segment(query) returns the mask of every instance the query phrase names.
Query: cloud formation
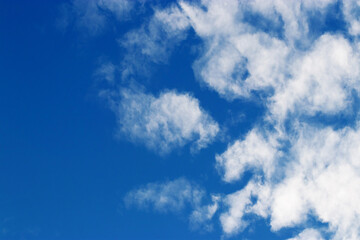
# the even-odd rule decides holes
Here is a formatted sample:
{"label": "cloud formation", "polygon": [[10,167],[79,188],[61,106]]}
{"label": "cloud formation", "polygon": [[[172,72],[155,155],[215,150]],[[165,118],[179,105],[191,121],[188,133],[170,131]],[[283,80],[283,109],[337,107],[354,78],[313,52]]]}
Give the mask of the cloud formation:
{"label": "cloud formation", "polygon": [[[137,206],[148,205],[161,212],[169,209],[182,210],[186,204],[196,206],[190,218],[195,222],[205,222],[212,219],[216,211],[221,211],[219,220],[225,235],[233,235],[242,231],[252,223],[246,216],[256,215],[268,221],[272,231],[295,227],[305,229],[292,239],[324,239],[326,231],[331,233],[331,239],[360,239],[360,146],[360,132],[356,101],[360,90],[360,52],[358,36],[360,32],[359,1],[339,1],[331,0],[311,1],[307,0],[295,1],[284,0],[270,1],[204,0],[199,2],[179,1],[163,9],[154,8],[154,15],[140,27],[127,33],[120,41],[122,47],[127,49],[121,66],[122,80],[135,77],[150,63],[165,64],[173,49],[192,32],[200,41],[200,53],[192,65],[196,78],[220,97],[230,101],[243,99],[259,101],[267,108],[261,120],[243,136],[229,144],[227,149],[215,156],[217,169],[226,183],[237,183],[248,170],[252,173],[252,177],[245,187],[221,198],[222,208],[217,193],[213,194],[212,204],[200,205],[204,193],[184,179],[164,183],[150,184],[127,195],[128,201]],[[191,143],[194,150],[207,147],[219,133],[219,126],[191,94],[165,90],[157,96],[122,88],[119,94],[103,92],[108,97],[117,116],[121,132],[134,142],[141,142],[151,149],[164,153]],[[94,28],[100,28],[104,20],[98,11],[103,8],[119,16],[126,10],[119,10],[122,1],[90,1],[80,12],[80,21],[85,22],[92,18]],[[335,116],[342,116],[356,122],[355,126],[336,127],[323,120]],[[327,225],[326,229],[307,226],[309,217]],[[327,26],[333,10],[337,18],[341,18],[341,26]],[[109,69],[104,67],[102,73],[106,74]],[[316,122],[310,120],[319,116]]]}
{"label": "cloud formation", "polygon": [[166,91],[161,93],[158,97],[138,91],[134,91],[127,89],[123,89],[120,94],[120,100],[116,100],[112,99],[112,108],[117,115],[120,127],[120,131],[127,136],[134,142],[142,142],[149,148],[164,154],[175,148],[181,147],[192,141],[192,150],[196,151],[205,147],[213,141],[219,131],[219,126],[206,111],[201,108],[197,99],[188,94],[183,94],[172,91]]}

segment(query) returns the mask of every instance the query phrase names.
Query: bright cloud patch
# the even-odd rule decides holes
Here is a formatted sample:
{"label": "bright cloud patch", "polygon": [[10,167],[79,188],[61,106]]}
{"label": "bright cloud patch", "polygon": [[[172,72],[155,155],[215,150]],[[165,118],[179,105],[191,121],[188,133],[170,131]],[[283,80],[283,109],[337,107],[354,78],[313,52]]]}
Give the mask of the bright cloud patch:
{"label": "bright cloud patch", "polygon": [[136,92],[124,89],[121,93],[121,100],[118,102],[113,102],[113,109],[119,117],[120,130],[134,141],[138,141],[142,142],[149,148],[158,150],[162,153],[166,153],[175,148],[183,146],[189,142],[193,142],[192,147],[195,150],[203,148],[213,141],[219,130],[219,126],[199,105],[198,100],[188,94],[180,94],[173,91],[163,92],[157,97],[140,92]]}
{"label": "bright cloud patch", "polygon": [[[292,151],[292,155],[296,160],[289,164],[286,177],[282,183],[276,186],[274,194],[274,202],[272,206],[272,227],[276,229],[281,227],[300,223],[310,211],[314,211],[321,221],[325,222],[330,224],[330,228],[336,232],[335,239],[357,239],[360,234],[360,227],[359,223],[360,211],[357,202],[360,201],[360,170],[359,166],[360,152],[360,131],[346,128],[341,130],[335,131],[329,128],[318,130],[305,128],[302,132],[301,136],[294,144]],[[293,202],[288,200],[293,198]]]}
{"label": "bright cloud patch", "polygon": [[278,87],[277,92],[273,97],[273,102],[271,108],[271,112],[281,119],[285,118],[287,112],[312,115],[317,112],[329,114],[334,114],[348,107],[351,99],[351,90],[359,88],[360,73],[358,67],[360,60],[358,53],[358,49],[354,49],[347,40],[340,36],[323,35],[314,43],[314,47],[295,60],[290,70],[292,77],[286,83],[284,87]]}
{"label": "bright cloud patch", "polygon": [[322,236],[321,235],[317,230],[313,229],[306,229],[297,236],[297,237],[289,239],[287,240],[323,240]]}
{"label": "bright cloud patch", "polygon": [[205,11],[199,6],[193,6],[183,2],[180,4],[185,13],[190,19],[193,27],[197,34],[206,42],[204,55],[195,62],[194,68],[198,76],[211,88],[215,90],[225,97],[231,99],[243,96],[248,96],[252,90],[259,90],[273,85],[282,78],[283,70],[288,52],[287,46],[281,41],[264,33],[256,32],[248,25],[241,21],[240,9],[241,5],[236,1],[227,1],[223,2],[209,1],[206,4],[207,11]]}
{"label": "bright cloud patch", "polygon": [[240,179],[242,174],[245,170],[254,169],[260,169],[258,168],[266,169],[266,175],[270,175],[273,171],[273,167],[275,157],[280,154],[275,146],[279,144],[274,139],[272,140],[270,139],[266,140],[263,135],[253,130],[246,137],[243,141],[237,141],[227,149],[227,151],[220,155],[216,156],[216,159],[219,167],[224,169],[224,180],[228,182]]}

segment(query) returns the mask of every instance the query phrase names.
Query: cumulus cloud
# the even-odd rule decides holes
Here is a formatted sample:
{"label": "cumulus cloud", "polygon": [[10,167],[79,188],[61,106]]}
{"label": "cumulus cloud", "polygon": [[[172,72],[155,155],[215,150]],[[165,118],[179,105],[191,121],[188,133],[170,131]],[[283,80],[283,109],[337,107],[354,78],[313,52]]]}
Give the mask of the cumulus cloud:
{"label": "cumulus cloud", "polygon": [[121,91],[121,100],[112,100],[112,108],[118,116],[120,131],[134,141],[144,143],[148,148],[160,151],[160,153],[167,153],[173,149],[183,146],[192,141],[192,150],[198,150],[204,148],[214,140],[219,130],[219,126],[211,117],[208,113],[201,108],[197,99],[186,93],[182,94],[174,91],[166,91],[161,93],[158,97],[138,91],[125,89]]}
{"label": "cumulus cloud", "polygon": [[[286,155],[287,161],[281,171],[284,175],[278,181],[274,181],[274,177],[265,174],[262,180],[255,179],[238,192],[228,196],[226,201],[230,209],[222,215],[222,225],[225,233],[235,233],[245,227],[247,223],[244,219],[244,215],[252,213],[270,219],[271,228],[275,231],[285,227],[292,227],[306,222],[309,215],[315,216],[320,222],[327,223],[331,231],[335,233],[333,239],[358,239],[360,227],[359,223],[360,211],[357,204],[360,200],[360,166],[358,160],[360,156],[360,132],[359,128],[354,129],[350,128],[335,130],[329,127],[320,129],[305,125],[297,128],[298,135],[292,139],[291,147]],[[235,157],[234,161],[238,161],[238,164],[242,164],[242,160]],[[260,166],[266,171],[268,165],[264,164]],[[256,202],[251,202],[252,197],[256,198]],[[238,155],[243,156],[241,150]],[[244,169],[238,173],[242,173]]]}
{"label": "cumulus cloud", "polygon": [[[333,239],[358,239],[360,227],[359,223],[360,211],[357,203],[360,199],[360,172],[358,160],[360,156],[360,129],[344,128],[336,131],[330,128],[320,129],[316,129],[305,127],[301,132],[300,136],[294,144],[291,150],[291,156],[297,160],[290,162],[285,179],[274,188],[274,202],[272,208],[272,227],[276,229],[295,224],[306,218],[306,215],[312,211],[322,222],[329,223],[331,229],[336,233]],[[289,210],[285,217],[286,210]],[[288,200],[293,198],[293,202]]]}
{"label": "cumulus cloud", "polygon": [[[190,20],[191,25],[200,38],[204,40],[204,54],[194,63],[195,74],[210,87],[227,99],[247,97],[254,91],[263,91],[269,89],[280,91],[288,79],[298,65],[298,56],[303,54],[303,49],[307,50],[315,40],[309,33],[309,24],[307,16],[311,12],[318,12],[318,18],[326,18],[326,10],[334,1],[280,1],[270,1],[266,3],[255,1],[221,1],[202,1],[202,5],[179,2],[184,13]],[[279,26],[279,17],[283,22],[282,28],[276,27],[280,29],[278,34],[273,34],[263,30],[260,26],[255,25],[247,20],[247,15],[259,14],[272,25]],[[279,33],[284,38],[278,38]]]}
{"label": "cumulus cloud", "polygon": [[250,169],[254,170],[259,169],[264,170],[266,175],[269,176],[273,173],[274,169],[274,159],[280,156],[281,152],[277,148],[278,143],[271,134],[267,137],[270,139],[265,139],[263,135],[254,129],[248,133],[244,140],[238,140],[230,146],[228,148],[225,152],[220,155],[216,155],[216,160],[219,168],[223,170],[224,174],[224,180],[228,182],[234,181],[240,179],[245,171]]}
{"label": "cumulus cloud", "polygon": [[251,182],[243,189],[232,194],[227,195],[224,201],[225,204],[228,208],[227,212],[222,213],[220,217],[220,221],[224,232],[227,234],[234,234],[245,229],[249,225],[248,221],[244,219],[244,215],[251,213],[251,206],[254,204],[251,198],[256,192],[256,183]]}
{"label": "cumulus cloud", "polygon": [[270,108],[271,113],[274,114],[276,119],[283,120],[288,112],[301,114],[312,115],[318,112],[329,114],[334,114],[346,109],[349,105],[351,101],[351,91],[359,88],[360,73],[358,67],[360,60],[357,47],[352,46],[347,40],[340,36],[324,34],[315,42],[313,48],[302,54],[303,56],[297,58],[292,66],[290,71],[292,76],[283,87],[278,87],[276,92],[271,100],[272,102]]}
{"label": "cumulus cloud", "polygon": [[193,28],[200,37],[204,40],[205,44],[204,54],[200,59],[195,62],[194,67],[196,73],[203,82],[226,98],[231,99],[249,95],[251,91],[266,88],[272,85],[277,78],[281,78],[282,69],[284,65],[288,51],[287,46],[281,41],[267,34],[260,32],[253,32],[251,26],[241,21],[241,4],[237,1],[206,1],[205,6],[207,11],[203,10],[203,6],[196,6],[188,4],[184,2],[180,3],[184,12],[189,18]]}

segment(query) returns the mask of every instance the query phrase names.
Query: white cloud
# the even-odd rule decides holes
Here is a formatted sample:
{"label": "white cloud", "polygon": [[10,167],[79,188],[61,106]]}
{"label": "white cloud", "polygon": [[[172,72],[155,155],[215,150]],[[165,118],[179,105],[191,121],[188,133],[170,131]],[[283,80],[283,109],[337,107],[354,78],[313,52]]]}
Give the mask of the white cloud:
{"label": "white cloud", "polygon": [[[270,111],[278,118],[284,118],[288,111],[293,112],[296,104],[296,110],[311,114],[320,111],[331,114],[347,107],[351,96],[351,90],[358,87],[359,72],[357,67],[359,63],[358,49],[341,36],[324,35],[317,40],[313,46],[307,43],[304,52],[303,47],[299,49],[293,45],[293,40],[312,43],[316,41],[307,36],[308,28],[307,11],[323,11],[335,1],[319,1],[315,3],[311,1],[277,1],[265,3],[251,0],[248,5],[234,1],[219,2],[215,1],[203,1],[206,11],[200,6],[192,5],[182,2],[180,4],[184,12],[188,16],[195,31],[204,41],[206,48],[203,55],[195,63],[194,68],[197,75],[211,88],[215,90],[228,99],[243,97],[250,97],[253,91],[272,89],[275,94],[270,100],[271,104]],[[278,39],[256,29],[243,21],[242,16],[245,10],[259,12],[271,19],[278,15],[282,16],[286,39]]]}
{"label": "white cloud", "polygon": [[271,186],[267,183],[263,183],[258,179],[254,179],[249,182],[244,188],[234,193],[228,195],[224,198],[223,202],[227,207],[227,211],[223,212],[220,217],[221,224],[223,229],[224,233],[228,235],[233,235],[243,230],[250,224],[254,221],[251,217],[246,219],[244,218],[250,214],[257,215],[266,218],[269,214],[270,204],[269,199],[271,199]]}
{"label": "white cloud", "polygon": [[188,94],[182,94],[171,91],[161,93],[158,97],[140,92],[136,92],[128,90],[121,90],[121,101],[112,100],[113,109],[119,118],[119,123],[121,132],[129,136],[131,140],[143,142],[148,148],[157,150],[161,153],[167,153],[173,149],[184,146],[187,143],[192,142],[192,149],[196,150],[204,148],[213,141],[219,130],[219,126],[200,106],[198,100]]}
{"label": "white cloud", "polygon": [[199,60],[195,62],[194,68],[200,78],[204,81],[212,88],[228,99],[251,96],[251,92],[257,90],[262,90],[273,87],[276,81],[281,81],[283,69],[286,63],[286,58],[288,51],[285,45],[280,41],[261,33],[243,34],[231,36],[225,40],[213,41],[209,46],[206,53]]}
{"label": "white cloud", "polygon": [[246,188],[233,194],[228,195],[225,200],[224,199],[225,204],[229,206],[229,210],[225,213],[221,214],[220,219],[222,225],[223,231],[227,234],[233,234],[243,230],[249,224],[247,221],[243,220],[243,216],[248,213],[247,209],[251,204],[251,198],[250,200],[251,195],[252,185],[249,184]]}
{"label": "white cloud", "polygon": [[[336,2],[332,0],[320,1],[269,1],[265,3],[257,0],[244,2],[231,0],[227,1],[202,1],[200,5],[187,3],[182,1],[180,5],[184,13],[189,18],[191,25],[199,37],[204,40],[205,47],[204,54],[193,64],[196,75],[211,88],[215,90],[228,99],[251,96],[252,91],[266,90],[270,89],[281,90],[282,85],[286,83],[288,76],[293,74],[293,70],[298,64],[297,58],[302,54],[302,49],[310,47],[314,39],[308,32],[309,25],[307,17],[309,12],[319,11],[318,18],[326,18],[324,13],[329,5]],[[253,14],[260,13],[274,25],[279,25],[279,16],[283,22],[284,39],[277,38],[246,22],[244,16],[249,12]]]}
{"label": "white cloud", "polygon": [[358,53],[358,49],[354,49],[349,42],[342,37],[325,34],[316,41],[313,48],[296,58],[292,64],[290,72],[292,76],[283,86],[277,88],[275,93],[271,100],[270,112],[275,115],[275,119],[284,120],[288,112],[311,115],[320,112],[328,114],[334,114],[346,109],[349,105],[351,101],[351,91],[354,89],[359,89],[359,85],[360,73],[358,67],[360,63],[360,59]]}
{"label": "white cloud", "polygon": [[281,155],[277,148],[278,143],[277,142],[272,135],[269,135],[267,139],[260,133],[255,130],[251,130],[247,135],[244,140],[240,141],[239,140],[230,146],[228,148],[223,154],[216,156],[216,160],[219,168],[224,171],[224,180],[228,182],[234,181],[240,179],[243,173],[247,170],[256,170],[260,169],[263,170],[266,176],[271,176],[274,170],[275,166],[274,160]]}
{"label": "white cloud", "polygon": [[[238,11],[238,1],[234,0],[228,0],[226,1],[201,1],[202,6],[192,5],[182,0],[179,4],[181,8],[190,20],[192,26],[196,32],[200,37],[208,37],[221,34],[230,34],[235,31],[236,33],[241,25],[236,27],[235,22],[235,16]],[[204,11],[202,7],[206,7],[206,11]]]}
{"label": "white cloud", "polygon": [[348,30],[351,35],[358,36],[360,33],[360,20],[359,16],[360,6],[360,2],[357,0],[347,0],[342,2],[343,6],[343,12],[346,22],[347,20],[348,26]]}
{"label": "white cloud", "polygon": [[190,224],[193,229],[203,228],[207,231],[212,231],[213,227],[212,223],[210,221],[218,210],[219,208],[219,202],[221,199],[221,197],[217,195],[213,195],[211,196],[212,200],[212,203],[207,205],[196,207],[190,216]]}
{"label": "white cloud", "polygon": [[152,208],[155,210],[162,212],[177,212],[184,209],[188,205],[194,207],[198,207],[201,203],[205,194],[204,190],[193,184],[184,178],[180,178],[175,180],[162,183],[150,183],[143,187],[130,191],[125,197],[125,203],[129,206],[135,206],[141,208]]}
{"label": "white cloud", "polygon": [[309,228],[311,229],[306,229],[300,233],[299,234],[299,235],[294,238],[288,239],[289,240],[323,240],[322,236],[321,235],[317,230],[313,229]]}
{"label": "white cloud", "polygon": [[242,9],[243,5],[236,1],[203,1],[207,11],[203,10],[201,6],[194,6],[181,2],[180,5],[189,18],[192,25],[197,34],[204,40],[206,47],[204,51],[204,55],[195,63],[194,68],[198,76],[210,87],[218,92],[226,98],[231,99],[245,96],[249,96],[251,91],[271,87],[278,78],[282,78],[281,74],[288,52],[286,45],[281,41],[261,32],[257,33],[252,29],[252,27],[241,21]]}
{"label": "white cloud", "polygon": [[[336,130],[329,128],[321,129],[304,125],[298,127],[296,135],[292,136],[291,146],[286,155],[286,162],[270,175],[254,174],[258,176],[244,188],[233,194],[227,196],[225,202],[229,205],[229,210],[221,215],[221,221],[224,232],[228,234],[236,233],[248,225],[243,216],[250,214],[254,214],[271,219],[271,229],[276,231],[285,227],[294,227],[300,224],[306,223],[310,214],[320,221],[329,225],[329,230],[334,233],[333,239],[359,239],[360,233],[360,209],[358,203],[360,199],[360,153],[360,128],[353,129],[347,128]],[[259,168],[267,169],[268,165],[262,164]],[[251,198],[256,198],[255,202],[251,202]],[[241,152],[238,156],[242,156]]]}
{"label": "white cloud", "polygon": [[291,157],[295,159],[287,167],[285,179],[275,187],[273,196],[274,200],[272,207],[272,219],[271,224],[274,229],[301,223],[311,211],[321,221],[329,224],[331,230],[335,232],[334,239],[358,239],[360,235],[360,226],[359,222],[360,214],[360,209],[357,203],[360,201],[360,165],[358,160],[360,157],[360,130],[347,128],[335,131],[330,128],[322,129],[305,128],[301,130],[301,135],[298,140],[294,143],[291,152]]}
{"label": "white cloud", "polygon": [[189,19],[182,13],[178,6],[174,5],[164,9],[159,9],[155,10],[154,17],[156,19],[162,23],[165,29],[170,35],[173,34],[177,34],[178,31],[187,30],[190,26]]}

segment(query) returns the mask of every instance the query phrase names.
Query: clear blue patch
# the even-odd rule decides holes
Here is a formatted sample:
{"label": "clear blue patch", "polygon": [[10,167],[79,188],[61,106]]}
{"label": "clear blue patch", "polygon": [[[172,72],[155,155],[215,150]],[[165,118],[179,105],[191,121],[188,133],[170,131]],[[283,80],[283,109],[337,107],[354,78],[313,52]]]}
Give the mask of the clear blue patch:
{"label": "clear blue patch", "polygon": [[318,11],[314,11],[308,12],[307,18],[309,26],[309,36],[315,39],[324,34],[325,33],[335,34],[339,33],[342,34],[346,34],[347,30],[347,24],[344,19],[344,16],[342,10],[342,3],[339,1],[330,5],[322,12]]}
{"label": "clear blue patch", "polygon": [[284,39],[284,23],[280,15],[278,15],[276,19],[269,19],[259,13],[255,13],[250,11],[245,11],[243,17],[242,21],[249,24],[251,26],[258,31],[264,32],[272,36],[280,39]]}

